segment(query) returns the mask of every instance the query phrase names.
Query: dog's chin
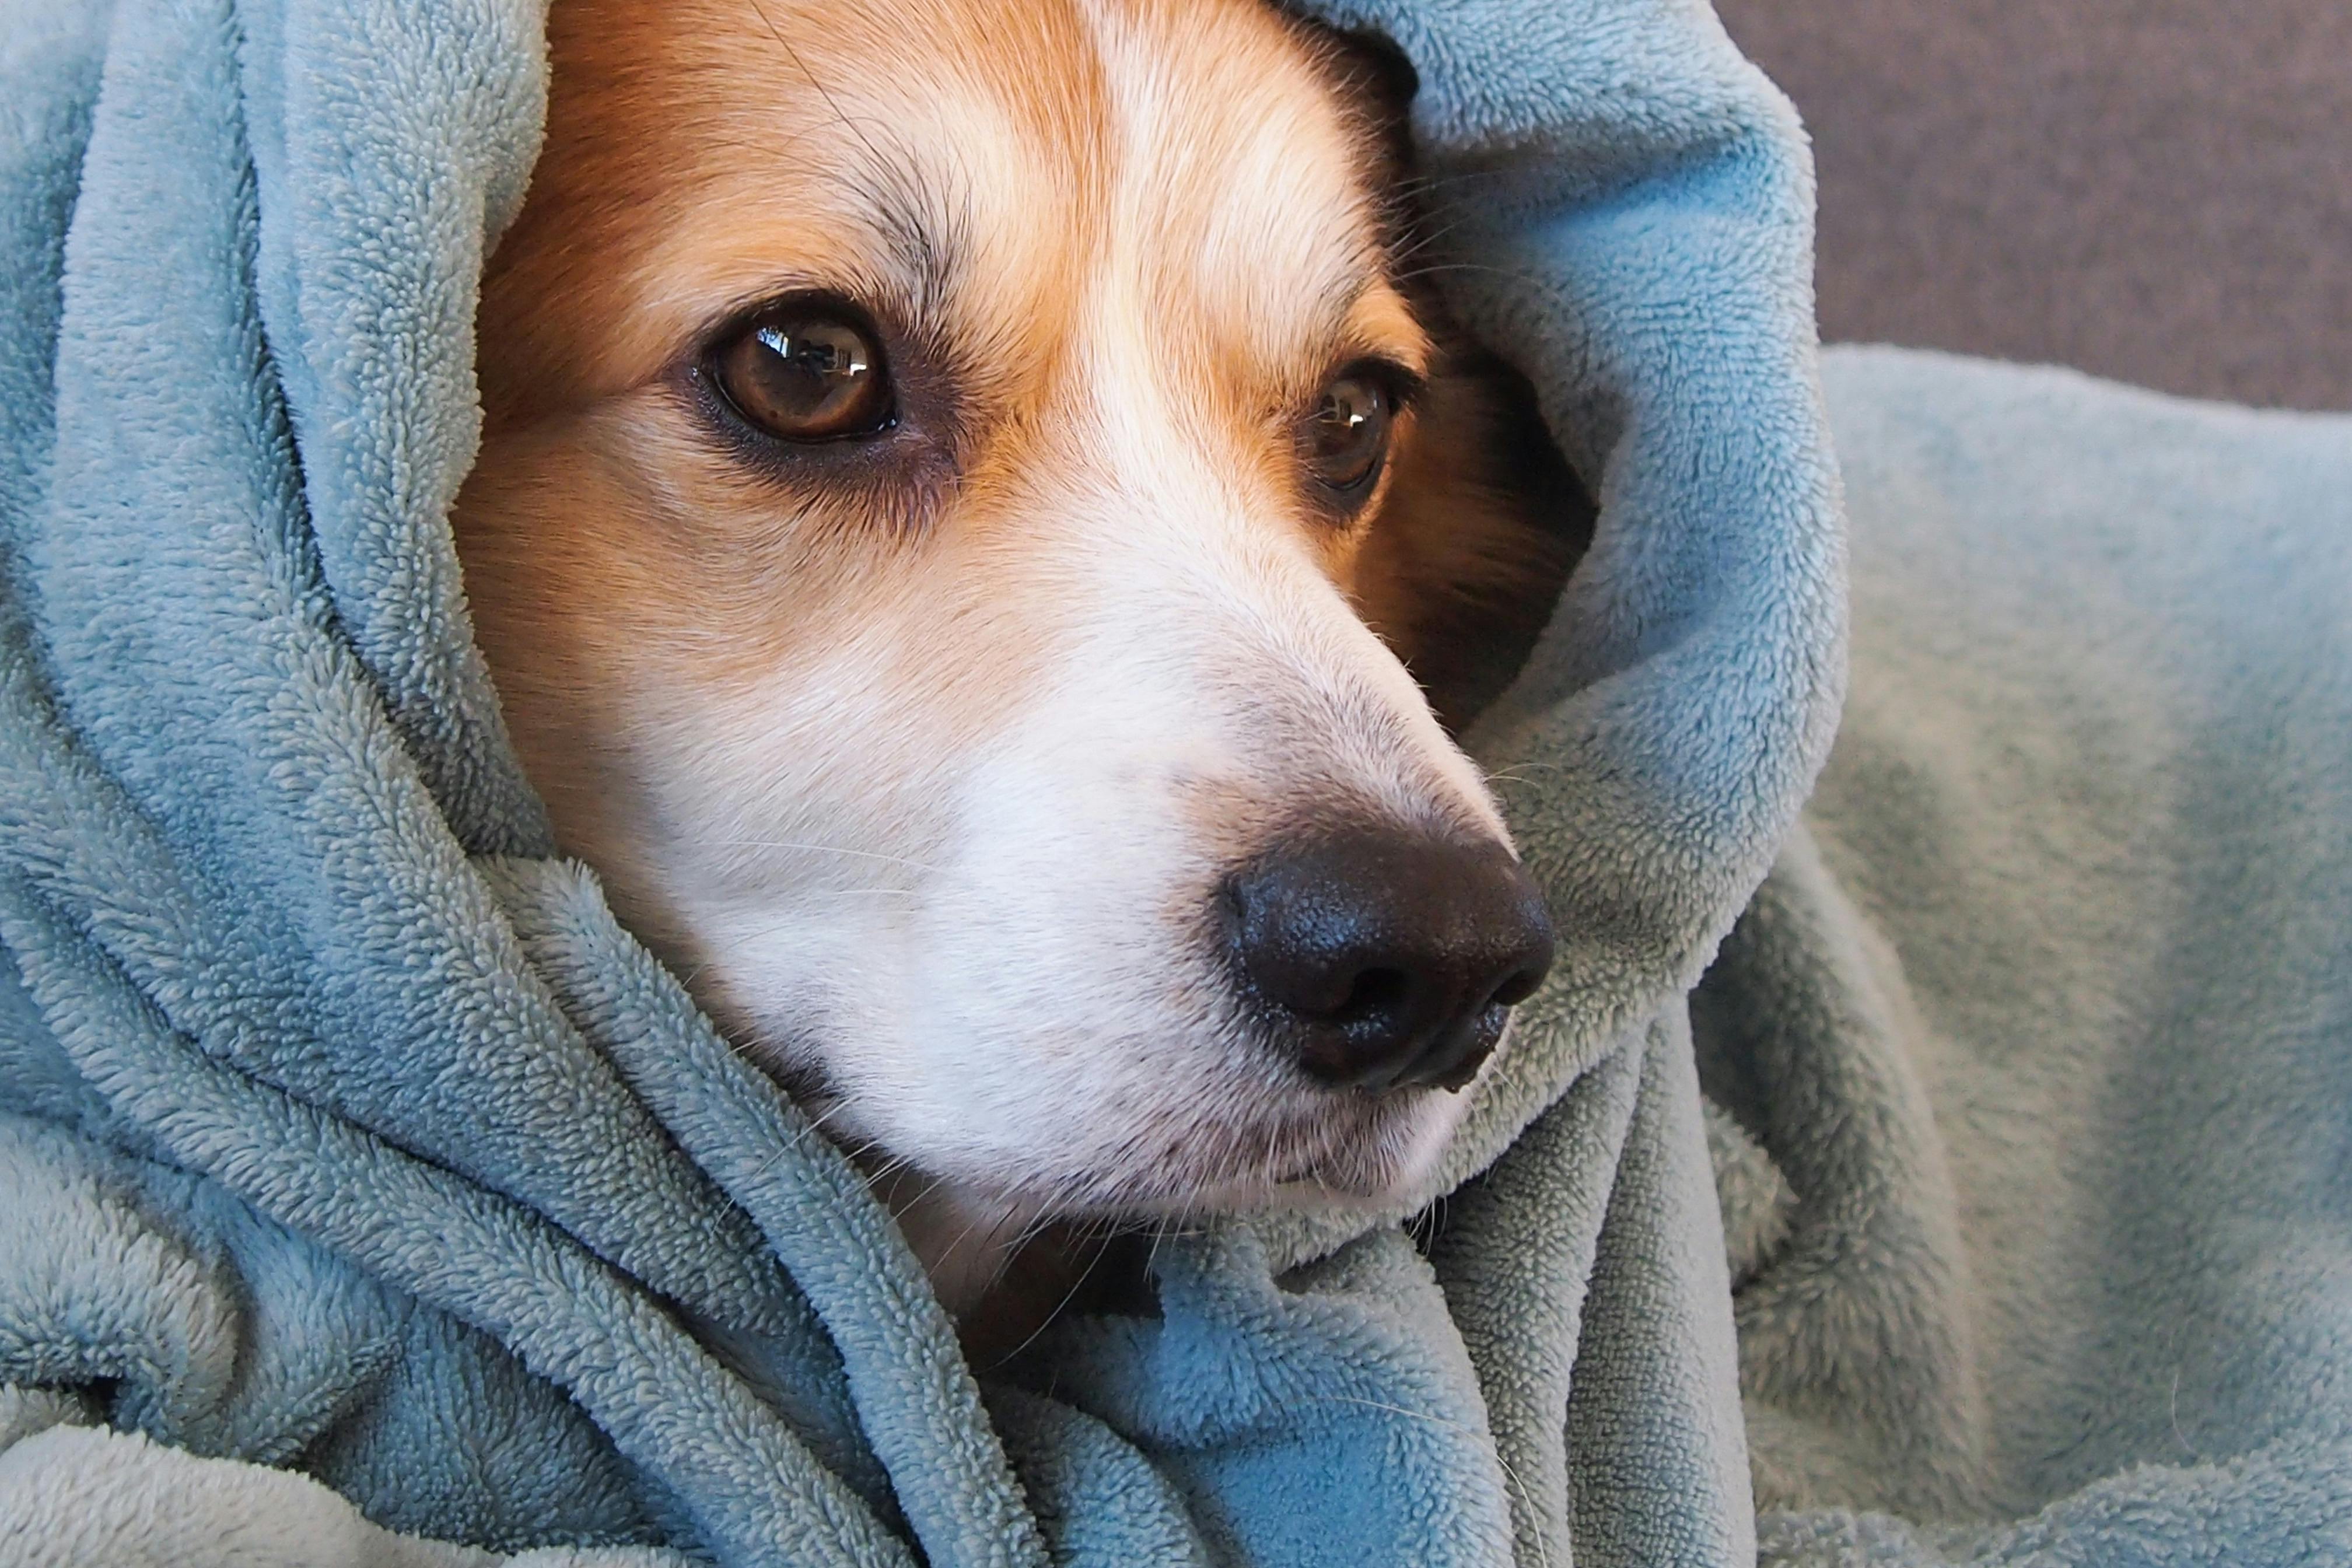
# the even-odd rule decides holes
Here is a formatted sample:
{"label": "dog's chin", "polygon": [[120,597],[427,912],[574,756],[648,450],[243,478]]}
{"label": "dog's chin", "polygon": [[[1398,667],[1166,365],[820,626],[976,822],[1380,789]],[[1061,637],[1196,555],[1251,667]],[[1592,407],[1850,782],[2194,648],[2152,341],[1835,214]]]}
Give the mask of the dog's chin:
{"label": "dog's chin", "polygon": [[[1046,1281],[1057,1278],[1056,1263],[1016,1268],[1015,1258],[1056,1258],[1061,1269],[1122,1233],[1168,1231],[1224,1215],[1255,1212],[1335,1212],[1372,1217],[1396,1215],[1421,1205],[1465,1108],[1466,1093],[1418,1089],[1385,1097],[1314,1090],[1285,1118],[1237,1122],[1220,1143],[1284,1152],[1229,1169],[1207,1165],[1071,1170],[1051,1184],[1004,1181],[992,1170],[877,1137],[853,1098],[804,1080],[789,1086],[798,1105],[852,1160],[897,1217],[903,1235],[950,1313],[983,1342],[1028,1319],[1004,1305],[1003,1290],[1023,1295],[1022,1274],[1035,1267]],[[1049,1317],[1061,1309],[1056,1300],[1027,1303]]]}
{"label": "dog's chin", "polygon": [[1036,1162],[1015,1154],[1000,1166],[978,1165],[899,1144],[866,1131],[856,1106],[829,1093],[803,1094],[800,1103],[866,1173],[894,1208],[909,1190],[955,1194],[959,1207],[1021,1215],[1023,1225],[1059,1220],[1105,1226],[1188,1221],[1258,1210],[1333,1209],[1367,1213],[1386,1212],[1423,1194],[1462,1117],[1467,1095],[1461,1092],[1421,1089],[1386,1097],[1316,1090],[1309,1109],[1279,1120],[1237,1122],[1211,1142],[1285,1151],[1276,1156],[1231,1165],[1128,1166],[1066,1171],[1050,1183],[1007,1180],[1003,1168],[1035,1168]]}
{"label": "dog's chin", "polygon": [[1286,1209],[1339,1209],[1369,1215],[1387,1213],[1423,1202],[1465,1111],[1466,1091],[1421,1090],[1410,1118],[1377,1141],[1348,1144],[1322,1165],[1279,1183],[1265,1194],[1265,1206]]}
{"label": "dog's chin", "polygon": [[1325,1095],[1334,1105],[1322,1125],[1305,1134],[1296,1127],[1285,1130],[1290,1142],[1311,1150],[1284,1163],[1200,1181],[1187,1191],[1136,1193],[1126,1204],[1126,1213],[1142,1218],[1178,1218],[1258,1210],[1340,1210],[1370,1214],[1388,1211],[1417,1195],[1432,1178],[1462,1117],[1466,1097],[1461,1093],[1422,1089],[1382,1099],[1347,1093]]}

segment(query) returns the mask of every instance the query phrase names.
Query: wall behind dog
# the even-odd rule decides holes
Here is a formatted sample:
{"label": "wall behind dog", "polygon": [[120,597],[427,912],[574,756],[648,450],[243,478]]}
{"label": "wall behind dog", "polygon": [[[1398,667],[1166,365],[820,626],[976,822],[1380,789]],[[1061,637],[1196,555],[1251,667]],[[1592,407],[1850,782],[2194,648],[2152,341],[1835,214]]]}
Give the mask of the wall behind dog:
{"label": "wall behind dog", "polygon": [[1793,97],[1814,135],[1822,184],[1821,314],[1826,338],[1891,342],[2030,361],[2053,361],[2181,394],[2309,408],[2352,408],[2352,4],[2343,0],[1717,0],[1728,31]]}

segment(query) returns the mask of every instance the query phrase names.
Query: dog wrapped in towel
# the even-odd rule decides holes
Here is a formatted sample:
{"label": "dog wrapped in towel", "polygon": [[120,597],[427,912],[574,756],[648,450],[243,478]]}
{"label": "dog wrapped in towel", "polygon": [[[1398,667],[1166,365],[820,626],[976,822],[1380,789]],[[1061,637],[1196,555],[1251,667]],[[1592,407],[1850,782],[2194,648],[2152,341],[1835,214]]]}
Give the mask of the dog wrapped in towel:
{"label": "dog wrapped in towel", "polygon": [[[1518,833],[1564,934],[1554,982],[1489,1070],[1449,1165],[1386,1214],[1293,1214],[1207,1225],[1157,1249],[1150,1315],[1067,1321],[983,1384],[893,1225],[852,1166],[715,1033],[551,839],[513,762],[469,632],[446,516],[477,439],[470,329],[482,258],[529,181],[545,86],[540,11],[531,0],[10,0],[5,9],[0,354],[0,1562],[677,1563],[835,1565],[1732,1563],[1754,1553],[1731,1317],[1683,996],[1769,864],[1827,748],[1842,672],[1841,549],[1809,318],[1809,168],[1791,114],[1698,5],[1618,0],[1553,8],[1412,0],[1328,8],[1331,23],[1392,37],[1419,72],[1412,122],[1472,330],[1512,352],[1602,503],[1598,540],[1487,752],[1525,782]],[[1450,1190],[1434,1238],[1406,1223]]]}
{"label": "dog wrapped in towel", "polygon": [[[1554,982],[1489,1071],[1449,1166],[1387,1214],[1297,1214],[1207,1225],[1157,1249],[1150,1315],[1067,1321],[983,1384],[896,1228],[853,1167],[716,1034],[551,841],[513,762],[468,627],[446,516],[477,439],[469,332],[483,256],[529,181],[545,86],[540,7],[523,0],[10,0],[6,14],[0,500],[7,585],[0,710],[0,1560],[15,1563],[676,1563],[833,1565],[1736,1563],[1755,1551],[1728,1297],[1683,996],[1769,866],[1827,748],[1842,672],[1841,546],[1809,324],[1809,169],[1791,114],[1699,6],[1621,0],[1556,8],[1414,0],[1328,9],[1335,25],[1391,37],[1419,72],[1412,121],[1474,331],[1512,351],[1602,503],[1599,539],[1488,752],[1526,766],[1519,837],[1564,933]],[[1405,1223],[1449,1190],[1443,1229],[1422,1244]]]}
{"label": "dog wrapped in towel", "polygon": [[1856,711],[1808,826],[1789,839],[1841,695],[1843,567],[1809,320],[1810,180],[1794,121],[1696,5],[1331,0],[1325,19],[1392,38],[1419,72],[1412,126],[1449,250],[1453,308],[1530,377],[1562,448],[1600,495],[1600,531],[1543,643],[1475,735],[1562,930],[1559,962],[1482,1079],[1448,1163],[1394,1214],[1251,1215],[1169,1239],[1155,1254],[1152,1315],[1068,1320],[983,1381],[859,1176],[709,1026],[550,844],[469,641],[446,511],[474,450],[470,320],[481,259],[528,181],[543,83],[537,8],[520,0],[6,0],[0,75],[0,1563],[1741,1564],[1787,1563],[2274,1563],[2348,1560],[2345,1242],[2347,444],[2342,421],[2206,411],[2055,377],[1910,357],[1832,356],[1829,383],[1861,513]]}

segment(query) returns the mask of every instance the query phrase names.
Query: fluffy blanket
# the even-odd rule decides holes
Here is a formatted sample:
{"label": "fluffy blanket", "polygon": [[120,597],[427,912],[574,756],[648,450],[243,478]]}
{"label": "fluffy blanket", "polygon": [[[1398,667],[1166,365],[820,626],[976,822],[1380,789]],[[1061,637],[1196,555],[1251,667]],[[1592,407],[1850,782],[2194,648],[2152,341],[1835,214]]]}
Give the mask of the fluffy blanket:
{"label": "fluffy blanket", "polygon": [[2188,404],[2074,375],[1881,350],[1828,354],[1826,381],[1853,516],[1853,687],[1841,735],[1805,822],[1696,996],[1692,1014],[1722,1163],[1748,1424],[1768,1562],[1814,1564],[2266,1568],[2352,1563],[2352,419]]}
{"label": "fluffy blanket", "polygon": [[1484,1078],[1450,1166],[1382,1220],[1253,1215],[1161,1247],[1155,1316],[1068,1322],[1011,1369],[976,1379],[885,1215],[773,1088],[744,1068],[548,844],[471,649],[443,514],[472,451],[469,321],[478,261],[527,179],[541,88],[535,10],[515,0],[11,0],[0,7],[0,1563],[483,1564],[1747,1563],[1798,1564],[2278,1564],[2352,1560],[2352,422],[2189,406],[2051,374],[1893,354],[1831,355],[1827,381],[1855,512],[1855,700],[1807,821],[1790,831],[1840,694],[1842,561],[1807,313],[1808,175],[1793,122],[1698,7],[1663,0],[1391,0],[1319,7],[1403,47],[1464,319],[1521,364],[1602,509],[1596,543],[1532,663],[1476,734],[1566,932],[1560,963]]}
{"label": "fluffy blanket", "polygon": [[[1413,121],[1469,327],[1511,351],[1601,502],[1598,538],[1545,645],[1486,735],[1564,935],[1555,980],[1486,1076],[1451,1166],[1381,1220],[1274,1215],[1209,1226],[1158,1251],[1154,1315],[1072,1322],[1003,1375],[977,1379],[887,1215],[774,1088],[743,1065],[549,844],[472,647],[445,512],[476,442],[469,331],[481,258],[528,181],[544,83],[531,0],[10,0],[0,7],[0,1556],[17,1562],[471,1562],[530,1551],[741,1564],[1547,1564],[1742,1561],[1754,1551],[1731,1318],[1682,996],[1768,867],[1827,747],[1842,668],[1840,546],[1808,309],[1810,172],[1791,115],[1698,5],[1643,1],[1370,0],[1322,7],[1333,22],[1389,34],[1420,72]],[[1402,1222],[1451,1190],[1435,1236]]]}

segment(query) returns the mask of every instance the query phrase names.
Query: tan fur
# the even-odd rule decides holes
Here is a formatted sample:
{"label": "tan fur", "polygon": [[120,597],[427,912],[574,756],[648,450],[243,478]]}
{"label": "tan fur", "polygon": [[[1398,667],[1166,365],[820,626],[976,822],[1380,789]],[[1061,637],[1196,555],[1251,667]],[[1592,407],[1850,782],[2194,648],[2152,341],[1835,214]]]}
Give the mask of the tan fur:
{"label": "tan fur", "polygon": [[[1435,1093],[1378,1106],[1307,1096],[1243,1054],[1191,931],[1207,879],[1268,833],[1324,805],[1502,832],[1480,784],[1349,605],[1414,661],[1441,666],[1450,615],[1529,557],[1565,565],[1463,447],[1486,426],[1479,382],[1433,340],[1391,270],[1391,153],[1330,47],[1251,0],[555,0],[549,136],[527,205],[485,279],[479,340],[488,434],[456,521],[478,630],[524,761],[570,850],[599,869],[619,910],[760,1058],[896,1178],[911,1234],[925,1228],[912,1193],[1007,1234],[1058,1214],[1180,1213],[1305,1182],[1329,1195],[1374,1195],[1425,1164],[1452,1114]],[[711,437],[687,388],[699,344],[729,313],[804,287],[835,290],[892,324],[939,408],[923,442],[884,470],[763,471]],[[1294,422],[1334,368],[1370,354],[1434,374],[1431,402],[1403,425],[1391,494],[1337,525],[1302,494]],[[969,1300],[1002,1268],[1002,1248],[916,1235],[944,1290]]]}

